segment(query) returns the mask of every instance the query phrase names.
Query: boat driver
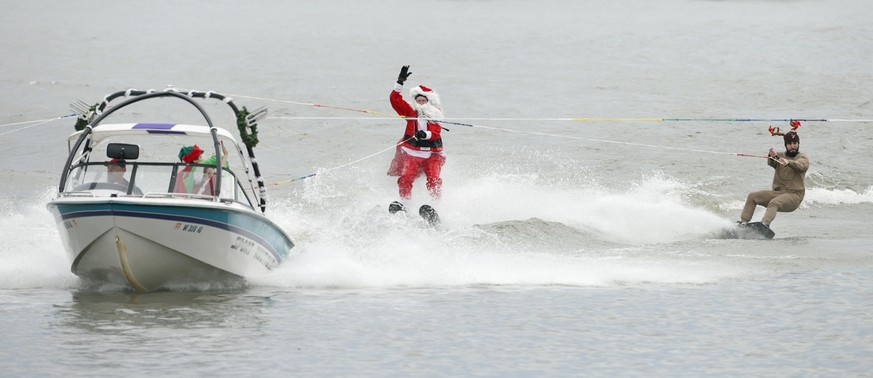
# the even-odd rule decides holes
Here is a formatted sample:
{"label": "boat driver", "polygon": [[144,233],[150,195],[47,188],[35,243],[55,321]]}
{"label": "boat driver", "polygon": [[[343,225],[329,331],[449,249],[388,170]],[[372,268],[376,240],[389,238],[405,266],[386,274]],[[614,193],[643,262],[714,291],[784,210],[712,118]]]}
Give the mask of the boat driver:
{"label": "boat driver", "polygon": [[127,186],[129,185],[129,181],[124,178],[126,171],[126,163],[124,159],[113,158],[112,160],[106,163],[107,167],[107,182]]}

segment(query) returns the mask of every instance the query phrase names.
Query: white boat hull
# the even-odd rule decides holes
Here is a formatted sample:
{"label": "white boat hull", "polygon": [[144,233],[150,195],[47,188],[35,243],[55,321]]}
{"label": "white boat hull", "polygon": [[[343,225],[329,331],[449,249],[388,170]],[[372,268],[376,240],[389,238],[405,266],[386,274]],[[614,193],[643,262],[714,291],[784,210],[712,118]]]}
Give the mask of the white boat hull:
{"label": "white boat hull", "polygon": [[233,203],[164,198],[70,198],[58,198],[48,205],[58,225],[74,274],[98,281],[106,281],[130,287],[138,291],[150,291],[190,284],[233,281],[265,274],[279,266],[286,257],[293,244],[280,228],[258,213]]}

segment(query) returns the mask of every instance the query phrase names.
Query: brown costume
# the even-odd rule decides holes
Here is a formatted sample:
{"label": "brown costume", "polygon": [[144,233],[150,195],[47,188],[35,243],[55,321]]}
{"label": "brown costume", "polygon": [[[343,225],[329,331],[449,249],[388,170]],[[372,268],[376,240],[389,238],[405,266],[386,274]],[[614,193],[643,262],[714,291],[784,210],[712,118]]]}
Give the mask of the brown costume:
{"label": "brown costume", "polygon": [[[758,204],[767,208],[761,222],[768,225],[774,220],[777,212],[790,212],[796,210],[803,200],[805,193],[804,177],[809,167],[809,161],[805,154],[799,153],[793,157],[789,157],[783,152],[779,152],[776,157],[786,159],[788,163],[784,166],[773,159],[767,159],[767,164],[775,169],[772,187],[774,189],[753,192],[748,195],[744,208],[741,214],[741,221],[746,222],[750,221]],[[794,137],[799,142],[795,133]]]}

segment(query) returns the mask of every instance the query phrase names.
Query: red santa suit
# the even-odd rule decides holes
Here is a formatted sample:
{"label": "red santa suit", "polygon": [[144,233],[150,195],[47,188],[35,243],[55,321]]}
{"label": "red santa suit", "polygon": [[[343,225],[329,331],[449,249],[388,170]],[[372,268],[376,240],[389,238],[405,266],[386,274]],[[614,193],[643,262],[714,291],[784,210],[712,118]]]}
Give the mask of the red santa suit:
{"label": "red santa suit", "polygon": [[[410,94],[413,99],[420,94],[429,100],[422,106],[417,104],[411,105],[404,100],[401,95],[402,85],[396,84],[389,97],[392,106],[398,115],[411,118],[406,120],[406,127],[401,141],[406,141],[398,146],[395,157],[389,169],[388,174],[394,176],[401,176],[397,179],[401,199],[408,200],[411,196],[411,192],[414,180],[424,172],[426,179],[426,186],[433,199],[440,199],[442,182],[440,176],[441,168],[445,161],[441,137],[441,126],[433,120],[442,118],[442,112],[438,94],[425,86],[418,86],[411,89]],[[421,139],[414,138],[416,131],[425,131],[426,138]]]}

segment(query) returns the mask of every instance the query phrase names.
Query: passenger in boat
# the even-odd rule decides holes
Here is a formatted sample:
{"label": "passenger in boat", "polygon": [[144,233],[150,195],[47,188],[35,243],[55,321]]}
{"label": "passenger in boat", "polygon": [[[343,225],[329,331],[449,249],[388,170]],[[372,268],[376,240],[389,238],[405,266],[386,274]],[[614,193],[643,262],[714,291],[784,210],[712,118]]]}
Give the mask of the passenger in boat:
{"label": "passenger in boat", "polygon": [[[214,195],[214,182],[215,168],[211,167],[203,167],[191,165],[186,165],[177,175],[176,182],[174,191],[180,193],[186,193]],[[203,161],[203,150],[196,145],[182,147],[178,155],[181,162],[189,164],[200,164],[213,166],[217,163],[215,154]],[[222,140],[221,144],[222,152],[222,165],[229,169],[229,165],[227,161],[228,152]]]}
{"label": "passenger in boat", "polygon": [[106,163],[107,167],[107,182],[128,186],[130,182],[124,178],[126,170],[126,164],[125,160],[114,158],[112,160]]}
{"label": "passenger in boat", "polygon": [[[213,155],[208,158],[201,163],[202,164],[212,166],[206,168],[206,173],[209,175],[214,175],[215,168],[211,168],[216,165],[216,157],[214,153]],[[225,168],[229,169],[228,156],[228,151],[225,146],[223,141],[220,141],[220,145],[222,152],[222,164]]]}
{"label": "passenger in boat", "polygon": [[403,99],[401,92],[404,83],[411,74],[408,70],[410,66],[403,66],[394,87],[389,96],[390,102],[397,114],[407,118],[404,133],[396,150],[395,156],[389,168],[388,175],[393,176],[399,176],[398,180],[399,194],[403,201],[410,199],[414,180],[423,172],[426,177],[426,186],[432,198],[437,201],[441,195],[442,181],[440,177],[441,169],[446,160],[441,137],[442,126],[437,122],[444,117],[439,95],[431,89],[422,85],[411,88],[410,95],[414,101],[411,105]]}
{"label": "passenger in boat", "polygon": [[[803,200],[805,193],[805,175],[809,167],[809,162],[807,156],[799,151],[800,138],[798,134],[793,130],[784,134],[778,133],[778,127],[775,133],[771,130],[772,135],[783,136],[786,152],[776,152],[771,148],[768,155],[767,164],[775,170],[772,185],[772,190],[765,190],[749,193],[747,198],[738,223],[745,224],[749,222],[754,214],[757,205],[766,207],[765,213],[761,220],[764,225],[769,226],[774,219],[777,212],[791,212],[797,209]],[[800,121],[791,121],[792,127],[795,129],[800,126]]]}
{"label": "passenger in boat", "polygon": [[[200,163],[209,166],[204,169],[204,179],[206,180],[206,184],[203,189],[203,194],[214,195],[215,191],[215,173],[216,157],[214,154]],[[220,144],[222,152],[221,153],[221,164],[224,168],[229,169],[228,156],[228,152],[222,140]]]}
{"label": "passenger in boat", "polygon": [[[175,184],[175,192],[182,193],[198,193],[203,182],[202,177],[199,181],[196,172],[199,167],[190,165],[186,165],[182,170],[177,173]],[[178,156],[182,163],[193,164],[199,164],[202,159],[203,150],[196,144],[192,146],[185,146],[180,149]]]}

